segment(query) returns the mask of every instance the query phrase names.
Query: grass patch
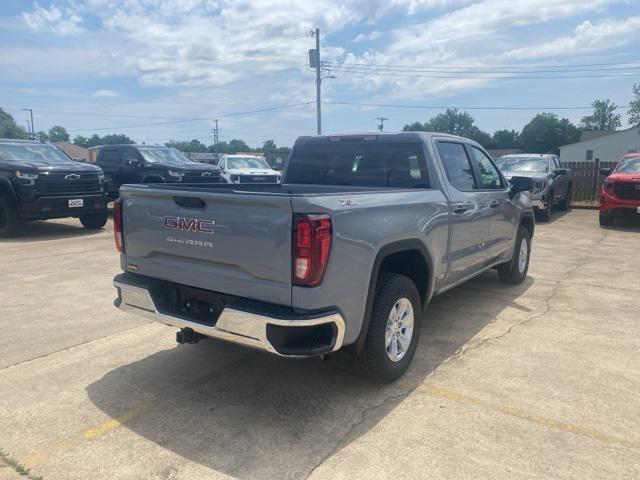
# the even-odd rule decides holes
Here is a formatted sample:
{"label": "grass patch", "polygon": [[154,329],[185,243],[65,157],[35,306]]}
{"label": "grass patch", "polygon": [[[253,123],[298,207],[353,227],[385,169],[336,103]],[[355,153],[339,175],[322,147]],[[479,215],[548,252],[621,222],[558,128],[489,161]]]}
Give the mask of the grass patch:
{"label": "grass patch", "polygon": [[0,450],[0,459],[6,464],[12,468],[18,473],[22,476],[26,477],[30,480],[43,480],[42,476],[36,475],[32,475],[29,469],[24,466],[4,452],[1,448]]}

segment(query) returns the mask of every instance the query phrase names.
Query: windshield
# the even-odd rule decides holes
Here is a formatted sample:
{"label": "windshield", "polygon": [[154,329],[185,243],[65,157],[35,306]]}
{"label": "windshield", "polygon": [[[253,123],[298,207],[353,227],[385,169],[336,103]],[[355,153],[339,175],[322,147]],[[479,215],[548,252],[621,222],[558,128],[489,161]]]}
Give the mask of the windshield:
{"label": "windshield", "polygon": [[22,162],[26,163],[35,161],[37,162],[56,163],[60,163],[72,161],[67,155],[53,145],[37,144],[0,144],[0,160],[15,162],[19,163]]}
{"label": "windshield", "polygon": [[636,172],[640,172],[640,156],[638,157],[634,157],[624,158],[618,165],[615,170],[617,172],[624,172],[629,173]]}
{"label": "windshield", "polygon": [[186,155],[174,148],[148,148],[140,147],[138,149],[146,161],[152,163],[165,163],[177,165],[181,165],[185,163],[190,163],[191,161]]}
{"label": "windshield", "polygon": [[285,177],[285,183],[292,184],[300,183],[307,184],[347,185],[371,187],[428,188],[429,184],[426,172],[422,144],[416,143],[339,142],[324,144],[305,144],[294,147]]}
{"label": "windshield", "polygon": [[536,157],[500,157],[495,162],[500,169],[505,175],[513,172],[522,173],[548,173],[549,169],[549,162],[546,158]]}
{"label": "windshield", "polygon": [[267,163],[264,159],[257,157],[227,157],[227,169],[271,169]]}

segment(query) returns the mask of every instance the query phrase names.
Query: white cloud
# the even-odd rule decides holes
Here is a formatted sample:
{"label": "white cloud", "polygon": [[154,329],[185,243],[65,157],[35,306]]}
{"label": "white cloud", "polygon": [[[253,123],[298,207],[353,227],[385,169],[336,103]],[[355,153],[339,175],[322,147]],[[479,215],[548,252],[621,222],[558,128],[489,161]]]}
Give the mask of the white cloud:
{"label": "white cloud", "polygon": [[382,32],[378,31],[379,30],[375,30],[367,34],[361,33],[356,36],[353,41],[355,42],[372,41],[373,41],[383,36]]}
{"label": "white cloud", "polygon": [[568,37],[563,37],[531,46],[508,50],[500,55],[500,59],[504,61],[529,59],[570,55],[604,49],[628,44],[640,36],[640,15],[620,21],[608,19],[594,24],[588,20],[575,27],[575,35]]}
{"label": "white cloud", "polygon": [[102,89],[94,92],[92,96],[95,97],[116,97],[120,95],[116,92],[112,90],[106,89]]}
{"label": "white cloud", "polygon": [[[445,13],[429,20],[396,28],[386,34],[392,39],[385,49],[378,51],[368,51],[361,55],[346,54],[344,61],[350,63],[376,65],[435,66],[439,68],[448,67],[481,67],[487,65],[506,65],[517,57],[506,58],[507,52],[514,50],[513,46],[526,42],[521,33],[528,26],[540,24],[540,37],[548,37],[548,30],[543,25],[547,23],[590,13],[598,13],[611,4],[625,2],[625,0],[593,0],[589,2],[582,0],[532,0],[516,2],[512,0],[482,0]],[[378,75],[363,73],[359,74],[344,72],[343,77],[355,87],[378,95],[399,98],[417,98],[441,97],[483,87],[495,81],[491,79],[471,78],[432,78],[438,76],[455,77],[455,74],[441,74],[433,70],[424,74],[405,72],[416,77],[393,74]],[[605,23],[594,26],[586,21],[576,32],[575,51],[586,52],[600,48],[606,36],[610,45],[626,43],[622,39],[630,37],[621,30],[617,38],[614,32],[623,25],[615,23]],[[546,46],[534,47],[540,49],[555,50],[562,55],[561,47],[567,47],[568,39],[545,41]],[[630,30],[635,22],[623,22]],[[563,55],[574,53],[569,50]],[[523,57],[528,52],[520,52]]]}
{"label": "white cloud", "polygon": [[32,31],[49,30],[56,34],[64,36],[76,34],[83,31],[82,22],[82,18],[73,7],[69,7],[62,9],[53,4],[48,9],[41,6],[36,2],[34,2],[34,9],[30,12],[24,12],[22,16],[25,22]]}

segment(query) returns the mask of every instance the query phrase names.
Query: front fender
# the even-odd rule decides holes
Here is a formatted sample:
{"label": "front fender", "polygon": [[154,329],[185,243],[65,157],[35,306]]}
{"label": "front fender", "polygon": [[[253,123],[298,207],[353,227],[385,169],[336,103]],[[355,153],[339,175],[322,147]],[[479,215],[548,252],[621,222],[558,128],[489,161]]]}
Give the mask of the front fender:
{"label": "front fender", "polygon": [[0,195],[9,197],[13,202],[17,202],[17,197],[14,188],[9,179],[4,177],[0,177]]}

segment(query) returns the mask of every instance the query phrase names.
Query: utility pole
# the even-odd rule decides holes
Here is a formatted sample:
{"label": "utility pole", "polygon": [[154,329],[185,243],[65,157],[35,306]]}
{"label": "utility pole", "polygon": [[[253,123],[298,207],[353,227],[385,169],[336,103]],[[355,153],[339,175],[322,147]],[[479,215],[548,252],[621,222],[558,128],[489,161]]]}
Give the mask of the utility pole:
{"label": "utility pole", "polygon": [[384,121],[390,120],[388,118],[382,117],[376,117],[376,120],[379,120],[378,131],[383,132],[384,126]]}
{"label": "utility pole", "polygon": [[214,139],[214,145],[215,153],[218,153],[219,135],[218,119],[214,119],[215,124],[215,128],[213,129]]}
{"label": "utility pole", "polygon": [[32,140],[35,140],[35,131],[33,119],[33,110],[31,109],[24,108],[20,110],[31,112],[30,113],[30,119],[31,117],[30,126],[31,130],[30,132],[30,136]]}
{"label": "utility pole", "polygon": [[314,49],[309,50],[309,65],[311,68],[315,68],[316,74],[316,96],[317,130],[317,135],[322,135],[321,112],[321,72],[320,39],[320,29],[316,27],[315,31],[310,31],[310,36],[315,37],[316,45],[315,51]]}

